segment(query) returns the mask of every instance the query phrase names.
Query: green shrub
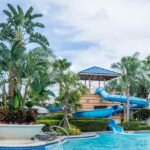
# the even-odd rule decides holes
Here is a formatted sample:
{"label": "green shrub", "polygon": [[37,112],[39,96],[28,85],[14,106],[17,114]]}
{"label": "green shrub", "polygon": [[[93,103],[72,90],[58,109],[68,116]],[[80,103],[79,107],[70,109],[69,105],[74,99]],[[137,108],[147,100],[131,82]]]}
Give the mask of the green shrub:
{"label": "green shrub", "polygon": [[146,125],[142,126],[140,126],[139,130],[150,130],[150,126]]}
{"label": "green shrub", "polygon": [[[83,132],[88,132],[101,131],[105,131],[107,130],[107,126],[108,124],[107,119],[85,119],[79,118],[81,119],[74,118],[70,118],[72,119],[69,119],[70,124],[74,126]],[[58,124],[62,121],[60,120],[50,120],[47,119],[43,120],[39,120],[36,122],[43,124],[45,124],[45,128],[44,126],[43,131],[49,131],[49,127],[53,125],[60,125]],[[74,128],[70,130],[75,130]]]}
{"label": "green shrub", "polygon": [[150,117],[150,110],[148,109],[140,109],[134,112],[133,113],[133,118],[136,119],[141,120],[139,121],[148,120]]}
{"label": "green shrub", "polygon": [[37,122],[40,124],[45,124],[45,125],[42,130],[42,131],[47,132],[49,131],[49,127],[52,126],[58,126],[60,124],[60,120],[38,120]]}
{"label": "green shrub", "polygon": [[71,118],[71,120],[92,120],[105,121],[107,122],[109,120],[105,118]]}
{"label": "green shrub", "polygon": [[52,114],[48,114],[43,116],[39,116],[38,119],[43,119],[46,120],[44,119],[48,120],[46,119],[53,120],[62,120],[64,116],[64,114],[62,113],[50,113]]}
{"label": "green shrub", "polygon": [[72,118],[74,119],[70,119],[70,123],[75,126],[79,128],[82,132],[87,132],[102,131],[106,131],[107,129],[108,123],[106,119],[76,119]]}
{"label": "green shrub", "polygon": [[76,127],[71,125],[71,126],[72,127],[68,128],[67,132],[68,130],[69,135],[80,135],[81,133],[80,129]]}
{"label": "green shrub", "polygon": [[123,122],[122,125],[124,129],[125,130],[132,130],[136,131],[140,129],[140,123],[137,121],[131,121],[127,122]]}

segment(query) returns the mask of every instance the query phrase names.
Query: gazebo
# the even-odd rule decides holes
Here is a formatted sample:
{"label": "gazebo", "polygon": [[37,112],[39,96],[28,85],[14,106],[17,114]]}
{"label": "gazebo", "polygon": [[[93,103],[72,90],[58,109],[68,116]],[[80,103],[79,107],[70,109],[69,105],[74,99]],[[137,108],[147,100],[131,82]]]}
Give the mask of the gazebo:
{"label": "gazebo", "polygon": [[120,74],[116,72],[102,68],[95,66],[93,66],[93,67],[85,69],[85,70],[79,72],[78,75],[79,75],[81,80],[85,81],[85,85],[87,86],[87,80],[89,83],[89,89],[91,89],[91,81],[98,81],[98,87],[102,86],[101,85],[101,81],[103,81],[104,82],[104,86],[105,86],[105,81],[107,81],[117,77],[121,75]]}

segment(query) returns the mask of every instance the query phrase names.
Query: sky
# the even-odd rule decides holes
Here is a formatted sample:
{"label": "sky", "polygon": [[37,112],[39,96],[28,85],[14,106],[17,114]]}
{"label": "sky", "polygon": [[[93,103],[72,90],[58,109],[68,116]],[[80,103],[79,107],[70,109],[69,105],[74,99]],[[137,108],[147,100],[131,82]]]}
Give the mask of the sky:
{"label": "sky", "polygon": [[33,6],[35,10],[35,13],[42,13],[44,17],[39,20],[45,24],[45,28],[41,30],[43,34],[47,37],[50,43],[50,49],[51,47],[58,58],[67,58],[72,64],[72,70],[76,72],[80,71],[89,67],[97,66],[109,69],[112,63],[117,62],[124,56],[132,55],[136,52],[140,52],[140,58],[143,59],[150,54],[150,0],[25,0],[0,0],[0,22],[6,21],[2,10],[7,8],[7,3],[12,3],[15,7],[18,3],[25,11],[31,6]]}

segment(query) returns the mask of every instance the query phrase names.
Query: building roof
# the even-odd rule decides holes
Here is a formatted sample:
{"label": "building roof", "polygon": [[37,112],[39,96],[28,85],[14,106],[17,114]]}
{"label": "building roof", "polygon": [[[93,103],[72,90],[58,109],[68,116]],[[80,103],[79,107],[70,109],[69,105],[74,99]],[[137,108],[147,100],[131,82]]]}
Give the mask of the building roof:
{"label": "building roof", "polygon": [[92,66],[94,67],[89,68],[79,72],[80,73],[78,73],[81,79],[81,80],[85,80],[89,79],[94,80],[110,80],[110,79],[118,77],[120,74],[116,72],[102,68],[96,66]]}

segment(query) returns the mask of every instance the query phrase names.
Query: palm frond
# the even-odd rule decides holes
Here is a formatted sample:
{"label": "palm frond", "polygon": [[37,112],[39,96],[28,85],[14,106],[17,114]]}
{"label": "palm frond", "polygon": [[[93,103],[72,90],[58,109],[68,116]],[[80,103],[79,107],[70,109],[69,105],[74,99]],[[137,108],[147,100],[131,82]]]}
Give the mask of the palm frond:
{"label": "palm frond", "polygon": [[22,9],[18,4],[17,7],[17,8],[20,15],[24,15],[24,13]]}
{"label": "palm frond", "polygon": [[30,37],[29,42],[32,43],[37,43],[43,47],[43,48],[47,48],[48,45],[49,47],[49,43],[46,37],[41,34],[36,32],[37,33],[32,34]]}
{"label": "palm frond", "polygon": [[8,8],[10,9],[14,16],[18,15],[17,14],[17,11],[16,10],[11,4],[7,4]]}
{"label": "palm frond", "polygon": [[11,11],[10,13],[8,10],[3,10],[3,13],[7,15],[8,17],[12,17]]}
{"label": "palm frond", "polygon": [[34,15],[30,15],[30,20],[32,20],[36,18],[44,16],[41,14],[32,14]]}
{"label": "palm frond", "polygon": [[28,18],[31,14],[33,10],[33,7],[30,7],[27,11],[25,15],[25,18]]}

